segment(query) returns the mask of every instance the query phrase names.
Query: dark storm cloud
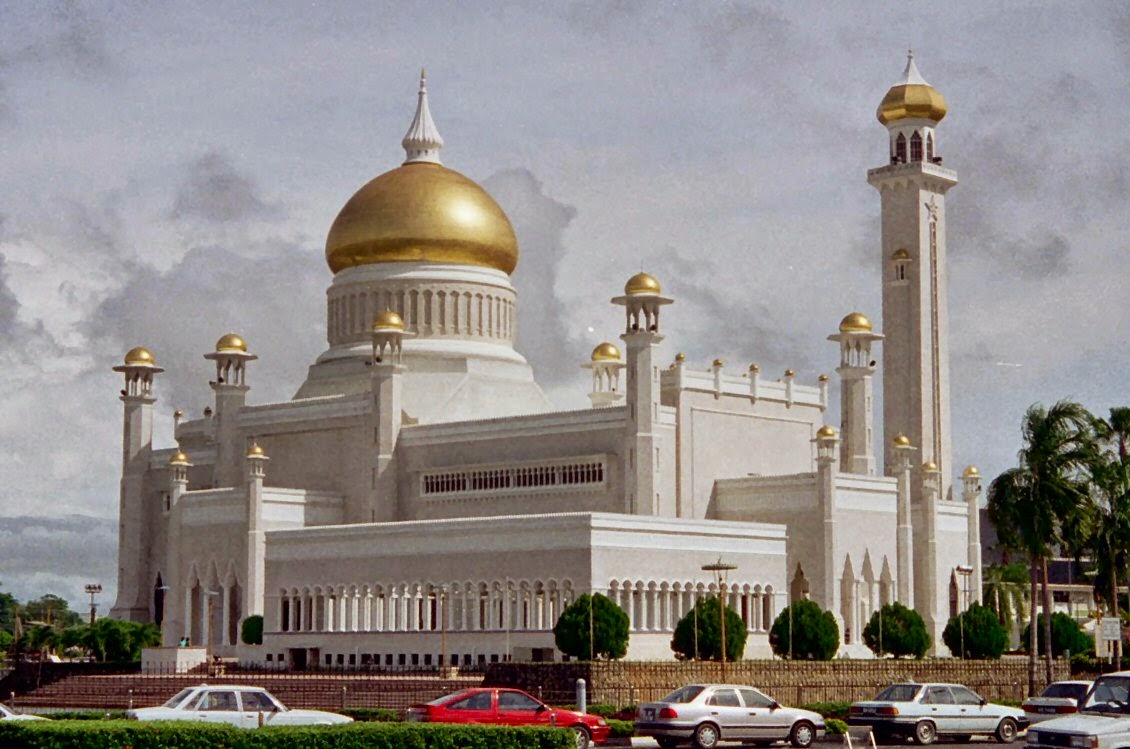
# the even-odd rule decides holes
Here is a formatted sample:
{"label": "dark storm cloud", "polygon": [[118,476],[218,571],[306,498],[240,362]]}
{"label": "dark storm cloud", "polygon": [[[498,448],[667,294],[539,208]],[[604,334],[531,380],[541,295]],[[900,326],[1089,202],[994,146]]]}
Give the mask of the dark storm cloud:
{"label": "dark storm cloud", "polygon": [[[18,300],[9,287],[7,276],[7,258],[0,253],[0,339],[10,341],[14,336],[18,323],[17,317],[20,305]],[[2,232],[2,224],[0,224],[0,232]]]}
{"label": "dark storm cloud", "polygon": [[177,190],[172,209],[172,217],[180,219],[198,219],[214,223],[227,223],[274,216],[279,213],[278,207],[267,203],[259,194],[259,188],[253,179],[238,172],[227,155],[213,150],[205,153],[191,163]]}
{"label": "dark storm cloud", "polygon": [[540,382],[550,385],[575,379],[576,353],[571,346],[561,344],[574,337],[564,324],[565,311],[557,289],[560,262],[566,253],[562,235],[576,214],[576,210],[545,195],[541,183],[526,169],[513,169],[496,173],[484,181],[484,186],[499,203],[510,219],[519,242],[521,256],[512,280],[519,293],[519,310],[516,346],[530,361]]}

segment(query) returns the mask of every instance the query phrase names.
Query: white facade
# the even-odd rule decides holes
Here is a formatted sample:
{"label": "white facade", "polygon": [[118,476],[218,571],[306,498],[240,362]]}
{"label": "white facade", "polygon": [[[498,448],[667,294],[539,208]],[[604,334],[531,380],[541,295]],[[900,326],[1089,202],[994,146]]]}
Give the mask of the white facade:
{"label": "white facade", "polygon": [[[768,627],[790,598],[812,597],[841,621],[845,653],[865,655],[861,633],[872,611],[896,599],[920,609],[939,643],[942,626],[962,600],[953,595],[958,567],[981,566],[975,515],[981,484],[967,475],[961,498],[953,498],[945,344],[944,213],[938,208],[953,174],[921,159],[871,171],[869,178],[882,192],[883,336],[859,312],[847,316],[831,339],[840,344],[841,434],[828,426],[829,378],[804,383],[790,370],[779,377],[763,375],[756,364],[733,372],[719,359],[706,369],[664,353],[660,316],[671,302],[655,279],[641,272],[611,302],[624,307],[623,351],[606,342],[592,352],[592,409],[554,413],[513,342],[519,303],[508,274],[518,251],[504,217],[478,236],[400,236],[385,223],[368,227],[353,212],[350,245],[326,243],[336,273],[327,295],[327,347],[291,402],[248,405],[255,359],[239,336],[225,335],[206,358],[215,362],[215,404],[200,418],[175,418],[175,448],[157,449],[151,432],[158,368],[148,350],[134,349],[116,370],[125,375],[118,599],[113,616],[161,622],[166,646],[186,639],[220,654],[236,654],[241,619],[256,613],[265,616],[264,658],[293,665],[386,665],[473,664],[517,657],[555,658],[552,628],[561,610],[582,593],[603,592],[625,609],[631,623],[630,658],[670,658],[671,631],[698,596],[717,593],[718,581],[701,567],[720,558],[737,566],[725,581],[727,600],[747,625],[747,655],[768,655]],[[406,179],[468,181],[439,165],[440,139],[423,91],[407,139]],[[876,455],[872,405],[875,344],[882,339],[887,456]],[[441,211],[445,187],[413,187],[420,212]],[[494,211],[490,196],[463,193]],[[403,221],[419,232],[420,215]]]}

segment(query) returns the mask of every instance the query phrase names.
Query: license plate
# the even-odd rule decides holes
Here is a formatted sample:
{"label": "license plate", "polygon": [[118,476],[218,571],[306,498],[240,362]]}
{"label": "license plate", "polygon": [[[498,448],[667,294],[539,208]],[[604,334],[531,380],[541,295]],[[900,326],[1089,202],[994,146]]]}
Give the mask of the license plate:
{"label": "license plate", "polygon": [[654,708],[645,708],[645,718],[649,720],[653,720],[655,716],[655,712]]}
{"label": "license plate", "polygon": [[874,715],[876,712],[876,708],[864,708],[863,710],[863,714],[870,715]]}
{"label": "license plate", "polygon": [[1036,712],[1043,714],[1054,714],[1056,711],[1054,707],[1040,707]]}

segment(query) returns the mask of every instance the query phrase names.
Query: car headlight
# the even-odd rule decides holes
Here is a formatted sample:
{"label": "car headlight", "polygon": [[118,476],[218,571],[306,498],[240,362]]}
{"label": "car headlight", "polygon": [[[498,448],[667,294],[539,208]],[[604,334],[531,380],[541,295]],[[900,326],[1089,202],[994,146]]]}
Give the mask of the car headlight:
{"label": "car headlight", "polygon": [[1039,733],[1033,730],[1029,730],[1027,734],[1027,744],[1039,744]]}
{"label": "car headlight", "polygon": [[607,724],[607,723],[605,719],[606,718],[600,717],[597,722],[598,725],[603,726]]}
{"label": "car headlight", "polygon": [[1071,746],[1088,749],[1093,749],[1098,747],[1099,743],[1097,736],[1072,736],[1070,740]]}

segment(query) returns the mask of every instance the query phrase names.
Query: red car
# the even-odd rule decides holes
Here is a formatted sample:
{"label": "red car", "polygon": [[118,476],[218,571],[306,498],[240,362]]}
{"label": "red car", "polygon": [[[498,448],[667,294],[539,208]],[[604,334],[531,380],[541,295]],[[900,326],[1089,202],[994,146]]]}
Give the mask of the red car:
{"label": "red car", "polygon": [[410,706],[407,719],[411,722],[471,723],[516,726],[534,725],[567,727],[574,729],[577,749],[586,749],[591,743],[600,744],[607,739],[610,729],[604,718],[571,710],[553,708],[521,690],[506,688],[472,688],[437,698],[429,702]]}

